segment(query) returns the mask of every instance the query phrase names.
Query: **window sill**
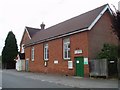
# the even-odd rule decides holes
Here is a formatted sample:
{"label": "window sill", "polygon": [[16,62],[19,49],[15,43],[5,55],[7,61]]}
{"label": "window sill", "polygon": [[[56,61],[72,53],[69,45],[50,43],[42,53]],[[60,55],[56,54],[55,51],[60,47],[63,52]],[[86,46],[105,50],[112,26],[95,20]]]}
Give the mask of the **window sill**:
{"label": "window sill", "polygon": [[72,58],[64,58],[64,60],[70,60]]}
{"label": "window sill", "polygon": [[44,59],[44,61],[48,61],[48,59]]}
{"label": "window sill", "polygon": [[30,60],[33,62],[34,62],[34,59]]}

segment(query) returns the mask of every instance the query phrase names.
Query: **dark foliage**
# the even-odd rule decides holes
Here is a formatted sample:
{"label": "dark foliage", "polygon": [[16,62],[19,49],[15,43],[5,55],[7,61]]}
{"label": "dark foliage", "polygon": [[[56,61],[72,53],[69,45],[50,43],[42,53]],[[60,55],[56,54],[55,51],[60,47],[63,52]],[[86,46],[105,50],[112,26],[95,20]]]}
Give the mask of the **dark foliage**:
{"label": "dark foliage", "polygon": [[18,53],[18,49],[17,42],[15,36],[12,31],[10,31],[7,36],[6,40],[5,41],[5,46],[3,47],[2,56],[2,63],[4,67],[2,68],[7,68],[15,66],[14,63],[15,65],[15,61],[14,60]]}
{"label": "dark foliage", "polygon": [[117,10],[116,13],[113,13],[112,20],[112,26],[114,33],[118,36],[119,42],[120,40],[120,11]]}
{"label": "dark foliage", "polygon": [[98,54],[97,58],[103,59],[106,58],[108,60],[114,60],[118,58],[118,46],[108,44],[104,44],[102,49],[100,53]]}

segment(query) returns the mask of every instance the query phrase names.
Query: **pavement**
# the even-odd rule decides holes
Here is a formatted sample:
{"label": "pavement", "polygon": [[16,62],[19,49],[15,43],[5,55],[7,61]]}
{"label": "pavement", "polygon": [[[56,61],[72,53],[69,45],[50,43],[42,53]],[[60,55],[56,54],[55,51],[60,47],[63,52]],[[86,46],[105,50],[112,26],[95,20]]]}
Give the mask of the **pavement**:
{"label": "pavement", "polygon": [[43,82],[47,82],[51,83],[64,85],[69,86],[75,88],[118,88],[118,80],[116,79],[109,79],[111,80],[107,79],[101,79],[89,78],[85,78],[73,76],[67,76],[55,74],[48,74],[40,73],[24,72],[19,72],[15,70],[3,70],[4,73],[9,73],[13,75],[20,76],[27,78],[29,78],[35,80],[39,80]]}

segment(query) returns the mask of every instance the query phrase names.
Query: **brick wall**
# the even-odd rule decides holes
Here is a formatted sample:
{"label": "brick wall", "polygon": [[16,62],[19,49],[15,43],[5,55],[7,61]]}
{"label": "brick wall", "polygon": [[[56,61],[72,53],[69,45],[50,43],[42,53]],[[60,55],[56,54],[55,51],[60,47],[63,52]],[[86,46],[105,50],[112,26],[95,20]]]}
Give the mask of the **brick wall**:
{"label": "brick wall", "polygon": [[[74,35],[69,36],[71,45],[71,59],[73,62],[73,66],[74,68],[70,70],[68,68],[68,60],[64,60],[63,57],[63,38],[58,39],[47,42],[44,42],[47,43],[48,43],[49,51],[49,59],[47,63],[47,67],[44,66],[44,58],[43,54],[44,48],[43,50],[44,46],[43,48],[44,43],[42,43],[40,44],[34,45],[35,51],[35,60],[33,61],[31,61],[31,54],[30,56],[31,50],[30,52],[31,47],[27,47],[25,50],[26,56],[26,58],[29,58],[29,61],[30,71],[36,72],[53,73],[59,74],[70,75],[75,75],[75,63],[74,58],[78,56],[81,56],[88,57],[88,45],[87,36],[87,32],[81,32],[83,33],[79,33]],[[74,55],[74,50],[77,50],[75,49],[79,49],[83,50],[83,53],[78,55]],[[85,76],[88,76],[89,74],[89,67],[87,64],[84,69],[85,70],[84,73],[85,71]],[[54,64],[54,60],[58,60],[58,64]]]}
{"label": "brick wall", "polygon": [[23,44],[24,44],[31,39],[29,38],[27,33],[25,29],[21,42],[20,47],[20,51],[21,53],[22,45]]}
{"label": "brick wall", "polygon": [[92,29],[92,31],[91,29],[88,33],[88,37],[89,41],[88,39],[89,43],[89,59],[94,59],[97,55],[99,51],[100,53],[101,48],[102,50],[103,44],[105,44],[106,43],[118,45],[118,43],[117,36],[115,36],[112,30],[112,29],[111,25],[112,27],[110,13],[109,12],[105,12],[103,16],[101,18]]}
{"label": "brick wall", "polygon": [[[82,56],[88,58],[88,33],[87,32],[83,32],[78,34],[72,35],[70,39],[71,39],[71,54],[72,60],[75,61],[74,58],[77,57]],[[89,65],[84,65],[84,76],[87,77],[89,76]],[[74,54],[74,50],[77,50],[78,49],[82,50],[83,53],[81,54],[76,55]],[[74,63],[75,63],[76,62],[74,62]],[[74,65],[74,67],[75,67],[75,66]],[[74,71],[74,73],[75,73],[75,72]]]}
{"label": "brick wall", "polygon": [[[30,61],[32,60],[30,59],[29,63],[30,69],[30,71],[39,72],[52,73],[56,73],[68,75],[75,75],[75,62],[74,58],[77,57],[82,56],[90,59],[95,58],[98,52],[99,51],[100,51],[104,43],[110,43],[118,45],[117,44],[117,38],[112,32],[111,24],[111,20],[108,12],[106,12],[96,24],[92,29],[92,30],[76,34],[69,36],[70,40],[71,48],[71,59],[73,62],[73,66],[74,68],[70,70],[68,68],[68,60],[64,60],[63,57],[63,39],[66,37],[54,40],[53,40],[46,42],[45,43],[48,43],[49,49],[49,59],[47,63],[48,64],[46,68],[44,65],[44,60],[43,51],[44,46],[43,48],[44,43],[42,43],[40,44],[34,45],[35,51],[35,58],[34,62]],[[30,52],[31,47],[27,47],[25,51],[26,55],[26,59],[27,58],[31,58],[31,51]],[[89,65],[84,65],[84,74],[85,76],[89,76]],[[83,51],[83,53],[75,56],[74,51],[78,49],[79,49]],[[54,60],[58,60],[58,64],[54,64]]]}

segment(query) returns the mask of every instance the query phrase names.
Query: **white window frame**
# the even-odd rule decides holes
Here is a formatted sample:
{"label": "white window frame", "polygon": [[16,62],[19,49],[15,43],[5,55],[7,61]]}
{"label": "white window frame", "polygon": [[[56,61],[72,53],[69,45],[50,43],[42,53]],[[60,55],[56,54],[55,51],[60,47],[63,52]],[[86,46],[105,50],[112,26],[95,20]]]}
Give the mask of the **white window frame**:
{"label": "white window frame", "polygon": [[[68,54],[70,52],[70,48],[68,47],[70,44],[70,40],[71,39],[67,38],[63,40],[63,58],[66,59],[70,59],[69,55]],[[67,51],[67,57],[64,56],[66,56],[65,53]],[[67,47],[67,48],[66,49],[66,47]]]}
{"label": "white window frame", "polygon": [[32,47],[31,52],[31,61],[34,61],[34,54],[35,56],[34,51],[35,51],[34,47]]}
{"label": "white window frame", "polygon": [[44,44],[44,60],[47,61],[49,57],[49,55],[48,44]]}
{"label": "white window frame", "polygon": [[21,49],[21,53],[24,53],[24,44],[22,44]]}

